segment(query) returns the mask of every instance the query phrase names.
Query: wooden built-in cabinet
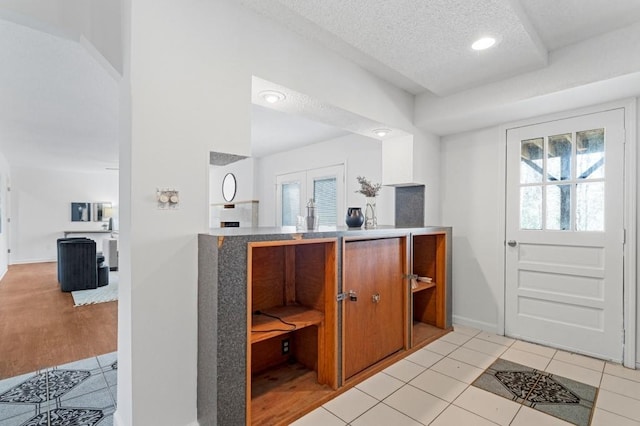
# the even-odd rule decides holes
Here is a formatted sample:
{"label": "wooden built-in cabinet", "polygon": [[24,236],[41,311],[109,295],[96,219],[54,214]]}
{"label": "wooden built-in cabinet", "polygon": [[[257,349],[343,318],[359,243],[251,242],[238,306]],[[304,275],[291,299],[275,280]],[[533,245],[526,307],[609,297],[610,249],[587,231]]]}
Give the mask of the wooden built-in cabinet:
{"label": "wooden built-in cabinet", "polygon": [[[220,229],[199,237],[198,316],[198,420],[201,426],[226,425],[287,425],[341,393],[451,330],[451,227],[435,227],[398,229],[381,227],[374,230],[356,230],[291,234],[278,229]],[[415,277],[429,277],[431,282],[418,281],[412,286]]]}
{"label": "wooden built-in cabinet", "polygon": [[318,239],[301,241],[249,242],[248,263],[248,294],[247,379],[247,424],[278,424],[297,417],[301,412],[337,389],[337,286],[336,239]]}
{"label": "wooden built-in cabinet", "polygon": [[445,232],[412,235],[412,264],[413,278],[410,285],[411,289],[411,347],[419,346],[433,340],[442,334],[442,330],[450,326],[447,322],[446,308],[447,296],[447,245]]}
{"label": "wooden built-in cabinet", "polygon": [[345,239],[343,253],[343,291],[345,296],[343,304],[342,341],[343,354],[342,365],[342,373],[343,381],[347,381],[387,357],[408,347],[406,314],[407,310],[407,236],[372,239]]}

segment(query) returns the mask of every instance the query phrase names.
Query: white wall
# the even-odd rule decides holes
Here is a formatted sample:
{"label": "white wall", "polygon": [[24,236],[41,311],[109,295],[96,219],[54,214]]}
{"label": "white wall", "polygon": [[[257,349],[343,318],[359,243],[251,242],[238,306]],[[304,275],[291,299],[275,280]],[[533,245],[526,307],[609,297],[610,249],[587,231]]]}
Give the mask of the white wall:
{"label": "white wall", "polygon": [[[39,169],[13,168],[11,178],[11,226],[10,233],[11,263],[22,263],[56,261],[56,240],[63,237],[62,232],[66,230],[97,230],[102,228],[103,222],[71,222],[70,202],[111,202],[118,205],[118,171],[88,172],[77,172]],[[101,251],[101,238],[95,235],[90,237],[98,241],[98,251]]]}
{"label": "white wall", "polygon": [[122,72],[121,5],[120,1],[105,0],[79,1],[59,0],[40,2],[17,0],[3,0],[3,14],[5,18],[31,27],[82,42],[89,49],[90,53],[98,52],[102,58],[97,58],[102,64],[108,67],[108,71]]}
{"label": "white wall", "polygon": [[[121,146],[121,256],[120,284],[119,346],[118,407],[115,417],[116,425],[182,426],[196,423],[197,289],[197,233],[208,230],[209,176],[209,151],[250,155],[250,105],[251,79],[253,75],[285,86],[356,114],[412,132],[413,96],[373,76],[344,58],[288,31],[231,0],[204,1],[124,0],[125,47],[130,45],[130,55],[125,61],[122,99],[130,99],[130,103],[123,105],[123,140]],[[154,195],[156,187],[174,187],[180,190],[181,201],[178,210],[157,211]]]}
{"label": "white wall", "polygon": [[497,242],[501,232],[498,225],[499,209],[499,165],[499,150],[498,145],[500,141],[498,127],[443,137],[441,145],[441,203],[443,223],[453,227],[453,316],[454,322],[492,331],[497,330],[498,306],[504,302],[495,296],[503,285],[502,273],[498,269],[498,260],[502,253],[498,248]]}
{"label": "white wall", "polygon": [[[356,176],[364,176],[374,183],[382,182],[382,143],[374,139],[354,134],[342,137],[261,158],[256,161],[256,180],[260,203],[260,226],[276,226],[276,175],[301,171],[340,164],[345,164],[345,187],[346,207],[362,207],[364,213],[365,197],[361,194],[354,192],[360,188]],[[383,187],[376,202],[378,225],[392,225],[394,221],[394,202],[395,198],[394,189],[390,187]],[[338,213],[338,217],[346,216],[346,211]],[[344,222],[340,220],[339,225],[345,226]]]}
{"label": "white wall", "polygon": [[7,161],[3,154],[0,153],[0,280],[8,270],[9,258],[8,249],[11,230],[7,219],[11,216],[10,207],[11,204],[10,195],[7,189],[11,184],[11,178],[10,169]]}
{"label": "white wall", "polygon": [[[636,269],[636,282],[630,284],[636,287],[636,299],[637,301],[636,308],[636,368],[640,368],[640,288],[638,288],[638,272]],[[637,154],[636,163],[639,170],[640,168],[640,149],[638,149],[638,143],[640,140],[640,98],[636,98],[637,125],[636,136],[636,141],[629,141],[636,144]],[[637,201],[640,202],[640,169],[637,176],[638,181],[637,184]],[[637,242],[639,235],[637,235],[640,226],[640,221],[636,217],[636,236]]]}

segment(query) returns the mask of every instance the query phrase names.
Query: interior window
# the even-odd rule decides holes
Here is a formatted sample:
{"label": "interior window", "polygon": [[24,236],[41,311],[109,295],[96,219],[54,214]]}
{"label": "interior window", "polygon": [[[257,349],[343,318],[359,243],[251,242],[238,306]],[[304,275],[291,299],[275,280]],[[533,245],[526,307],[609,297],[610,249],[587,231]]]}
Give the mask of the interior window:
{"label": "interior window", "polygon": [[306,205],[310,198],[314,199],[320,226],[336,226],[342,224],[341,220],[339,224],[340,212],[345,211],[344,164],[339,165],[307,170],[299,172],[285,174],[276,176],[277,192],[277,210],[276,214],[277,226],[296,226],[297,216],[306,216]]}

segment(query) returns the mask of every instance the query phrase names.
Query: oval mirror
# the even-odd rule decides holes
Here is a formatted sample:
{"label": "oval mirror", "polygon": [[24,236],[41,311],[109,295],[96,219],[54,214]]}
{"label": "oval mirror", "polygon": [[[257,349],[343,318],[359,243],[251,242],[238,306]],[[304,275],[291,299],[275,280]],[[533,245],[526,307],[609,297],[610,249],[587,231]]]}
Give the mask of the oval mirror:
{"label": "oval mirror", "polygon": [[222,191],[223,197],[225,201],[229,202],[233,201],[236,194],[236,180],[235,176],[231,173],[227,173],[223,178],[222,187]]}

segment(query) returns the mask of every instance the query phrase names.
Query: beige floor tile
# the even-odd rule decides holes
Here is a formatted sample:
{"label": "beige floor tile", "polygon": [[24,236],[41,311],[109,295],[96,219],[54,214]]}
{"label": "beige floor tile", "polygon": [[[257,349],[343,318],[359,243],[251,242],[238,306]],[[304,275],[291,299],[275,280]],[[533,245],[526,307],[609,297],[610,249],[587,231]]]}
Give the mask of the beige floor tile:
{"label": "beige floor tile", "polygon": [[440,414],[449,404],[449,403],[412,386],[408,385],[398,390],[383,401],[386,404],[423,424],[428,424]]}
{"label": "beige floor tile", "polygon": [[469,385],[468,384],[455,379],[432,370],[427,370],[412,380],[409,384],[449,402],[453,402]]}
{"label": "beige floor tile", "polygon": [[463,345],[463,347],[487,354],[493,356],[498,357],[507,350],[507,347],[500,344],[495,343],[491,342],[475,337]]}
{"label": "beige floor tile", "polygon": [[451,405],[442,412],[430,426],[494,426],[497,424],[477,415],[467,411],[454,405]]}
{"label": "beige floor tile", "polygon": [[474,328],[466,326],[455,324],[453,325],[454,331],[462,333],[467,335],[473,337],[479,333],[481,332],[481,330]]}
{"label": "beige floor tile", "polygon": [[486,332],[482,332],[474,337],[484,340],[504,346],[511,346],[515,341],[514,339],[504,336],[499,335],[492,333]]}
{"label": "beige floor tile", "polygon": [[596,402],[596,407],[621,416],[640,422],[640,401],[602,389],[600,388]]}
{"label": "beige floor tile", "polygon": [[604,374],[600,385],[601,389],[605,389],[615,393],[630,397],[635,399],[640,400],[640,382],[637,382],[616,376]]}
{"label": "beige floor tile", "polygon": [[527,352],[516,349],[512,346],[499,357],[501,358],[510,361],[533,368],[540,370],[544,370],[550,362],[550,358],[535,354],[536,353]]}
{"label": "beige floor tile", "polygon": [[426,370],[426,368],[415,363],[403,359],[397,362],[386,369],[383,372],[405,382],[408,382]]}
{"label": "beige floor tile", "polygon": [[447,356],[450,358],[458,360],[479,368],[485,369],[491,365],[497,358],[496,356],[492,356],[463,347],[461,347],[456,350]]}
{"label": "beige floor tile", "polygon": [[546,368],[545,371],[554,374],[567,378],[599,388],[602,375],[602,373],[597,371],[553,359]]}
{"label": "beige floor tile", "polygon": [[391,425],[396,426],[421,426],[421,424],[413,419],[382,403],[380,403],[356,419],[355,421],[351,422],[351,425],[356,426],[387,426]]}
{"label": "beige floor tile", "polygon": [[444,358],[430,368],[432,370],[468,384],[472,383],[484,370],[450,358]]}
{"label": "beige floor tile", "polygon": [[561,361],[600,372],[604,371],[605,361],[589,357],[560,350],[557,350],[553,358]]}
{"label": "beige floor tile", "polygon": [[513,426],[570,426],[571,424],[560,419],[536,410],[525,406],[522,406],[510,425]]}
{"label": "beige floor tile", "polygon": [[407,360],[427,368],[431,366],[443,358],[443,355],[436,353],[426,349],[422,349],[417,351],[405,358]]}
{"label": "beige floor tile", "polygon": [[438,340],[445,341],[459,346],[465,343],[473,337],[460,332],[454,331],[453,331],[439,338]]}
{"label": "beige floor tile", "polygon": [[540,345],[532,343],[517,340],[512,346],[512,348],[523,351],[532,353],[548,358],[552,358],[556,351],[555,349]]}
{"label": "beige floor tile", "polygon": [[352,421],[378,403],[378,400],[363,392],[356,388],[352,388],[343,394],[326,403],[323,407],[341,419],[348,423]]}
{"label": "beige floor tile", "polygon": [[502,397],[478,388],[470,386],[452,403],[457,406],[479,415],[496,423],[502,425],[509,425],[514,418],[521,406],[520,404]]}
{"label": "beige floor tile", "polygon": [[322,407],[320,407],[296,421],[290,424],[293,426],[342,426],[346,425],[346,423]]}
{"label": "beige floor tile", "polygon": [[640,421],[635,421],[601,409],[600,408],[596,408],[592,417],[591,426],[640,426]]}
{"label": "beige floor tile", "polygon": [[356,387],[360,390],[377,399],[382,400],[403,386],[406,383],[396,378],[381,372],[360,383]]}
{"label": "beige floor tile", "polygon": [[640,382],[640,369],[636,370],[624,367],[624,365],[607,362],[605,366],[604,372],[608,374],[620,377],[638,382]]}
{"label": "beige floor tile", "polygon": [[440,340],[436,340],[425,347],[424,349],[446,356],[447,355],[459,347],[460,346],[444,341]]}

